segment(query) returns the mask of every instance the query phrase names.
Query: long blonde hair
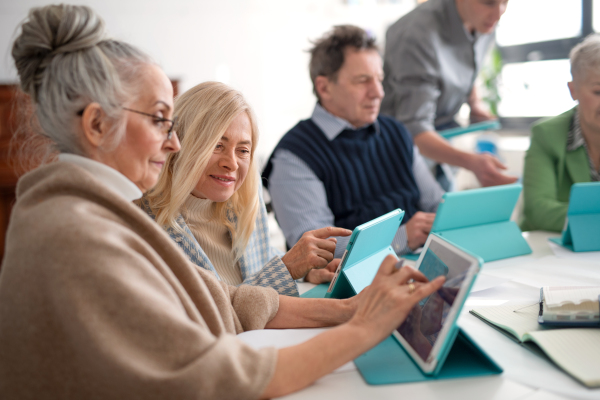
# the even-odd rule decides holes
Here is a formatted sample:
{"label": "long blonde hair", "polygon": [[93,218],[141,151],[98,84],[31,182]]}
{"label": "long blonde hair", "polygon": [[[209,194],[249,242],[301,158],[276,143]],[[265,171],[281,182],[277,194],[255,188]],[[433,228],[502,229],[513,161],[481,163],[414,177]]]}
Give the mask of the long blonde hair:
{"label": "long blonde hair", "polygon": [[[163,227],[171,227],[180,232],[184,232],[176,220],[187,198],[195,187],[206,168],[216,146],[231,123],[242,112],[247,112],[252,128],[252,139],[251,160],[247,176],[239,188],[227,202],[213,203],[213,215],[230,230],[232,238],[232,245],[236,261],[242,256],[254,229],[259,205],[259,182],[258,171],[254,158],[254,154],[258,139],[258,131],[255,115],[241,93],[220,82],[206,82],[198,85],[184,93],[176,99],[174,113],[179,118],[176,130],[181,143],[181,150],[177,153],[171,153],[155,187],[146,196],[150,206],[156,217],[156,221]],[[237,218],[233,223],[227,216],[229,209]]]}

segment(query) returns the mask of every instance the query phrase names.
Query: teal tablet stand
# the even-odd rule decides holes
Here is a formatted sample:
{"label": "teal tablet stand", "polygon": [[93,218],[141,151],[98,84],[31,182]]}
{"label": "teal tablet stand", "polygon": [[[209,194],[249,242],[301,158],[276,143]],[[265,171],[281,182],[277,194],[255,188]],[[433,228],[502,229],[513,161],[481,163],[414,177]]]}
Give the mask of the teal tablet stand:
{"label": "teal tablet stand", "polygon": [[479,256],[486,262],[528,254],[532,252],[515,221],[509,221],[523,186],[519,184],[492,187],[445,193],[437,211],[432,228],[432,232]]}
{"label": "teal tablet stand", "polygon": [[324,298],[326,293],[329,286],[329,283],[322,283],[324,284],[320,284],[309,290],[300,295],[301,298]]}
{"label": "teal tablet stand", "polygon": [[397,209],[355,228],[348,244],[340,266],[340,270],[335,276],[325,297],[330,298],[346,298],[351,297],[359,293],[372,282],[384,258],[389,255],[396,255],[391,245],[404,215],[404,211]]}
{"label": "teal tablet stand", "polygon": [[489,121],[485,121],[477,123],[474,123],[466,127],[460,127],[454,128],[438,131],[439,134],[446,139],[449,139],[461,135],[468,133],[485,130],[496,130],[501,128],[501,123],[497,120],[493,120]]}
{"label": "teal tablet stand", "polygon": [[429,375],[424,374],[392,335],[371,350],[355,359],[354,361],[360,373],[368,384],[374,385],[415,382],[433,380],[450,379],[493,375],[501,373],[502,369],[482,350],[475,344],[465,332],[458,328],[455,334],[455,338],[444,359],[440,359],[436,373]]}
{"label": "teal tablet stand", "polygon": [[549,239],[552,241],[572,251],[578,252],[591,251],[600,251],[600,182],[590,182],[588,183],[576,183],[571,188],[566,227],[563,232],[562,237]]}

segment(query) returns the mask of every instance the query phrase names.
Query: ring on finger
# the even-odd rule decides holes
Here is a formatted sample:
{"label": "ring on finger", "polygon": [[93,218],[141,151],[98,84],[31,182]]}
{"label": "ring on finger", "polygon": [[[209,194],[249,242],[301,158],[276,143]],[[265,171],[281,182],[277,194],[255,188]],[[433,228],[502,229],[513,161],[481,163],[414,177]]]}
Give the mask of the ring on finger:
{"label": "ring on finger", "polygon": [[409,294],[411,294],[415,291],[415,287],[414,283],[410,282],[409,284],[408,282],[408,288]]}

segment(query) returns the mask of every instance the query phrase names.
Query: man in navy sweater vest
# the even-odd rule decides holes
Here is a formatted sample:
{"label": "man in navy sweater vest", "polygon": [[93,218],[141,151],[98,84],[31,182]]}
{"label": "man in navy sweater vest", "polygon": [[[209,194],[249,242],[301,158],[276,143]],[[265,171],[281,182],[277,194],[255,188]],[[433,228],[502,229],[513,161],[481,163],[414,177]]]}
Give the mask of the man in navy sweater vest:
{"label": "man in navy sweater vest", "polygon": [[[378,115],[384,93],[382,87],[382,61],[374,38],[362,29],[354,26],[337,26],[315,43],[311,51],[310,74],[318,101],[310,119],[301,121],[284,136],[274,150],[263,172],[263,181],[270,193],[275,214],[290,247],[307,231],[333,225],[350,229],[397,208],[405,209],[405,216],[392,245],[398,254],[405,254],[423,245],[431,228],[443,191],[431,174],[404,126],[392,118]],[[340,257],[345,249],[348,239],[339,237],[335,257]]]}

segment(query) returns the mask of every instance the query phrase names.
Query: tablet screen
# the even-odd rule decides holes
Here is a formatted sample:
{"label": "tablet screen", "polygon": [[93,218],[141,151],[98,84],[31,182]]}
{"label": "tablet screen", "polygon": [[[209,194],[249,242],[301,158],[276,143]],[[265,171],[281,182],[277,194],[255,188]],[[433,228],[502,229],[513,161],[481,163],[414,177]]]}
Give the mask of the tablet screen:
{"label": "tablet screen", "polygon": [[[446,281],[441,289],[419,302],[413,309],[403,324],[396,330],[424,363],[427,362],[435,348],[441,348],[435,344],[445,336],[443,329],[448,319],[454,319],[457,312],[452,308],[458,297],[464,297],[464,293],[460,293],[464,283],[470,271],[474,260],[444,241],[439,239],[430,241],[420,261],[419,269],[430,281],[441,275],[446,276]],[[465,287],[463,292],[469,288]]]}

